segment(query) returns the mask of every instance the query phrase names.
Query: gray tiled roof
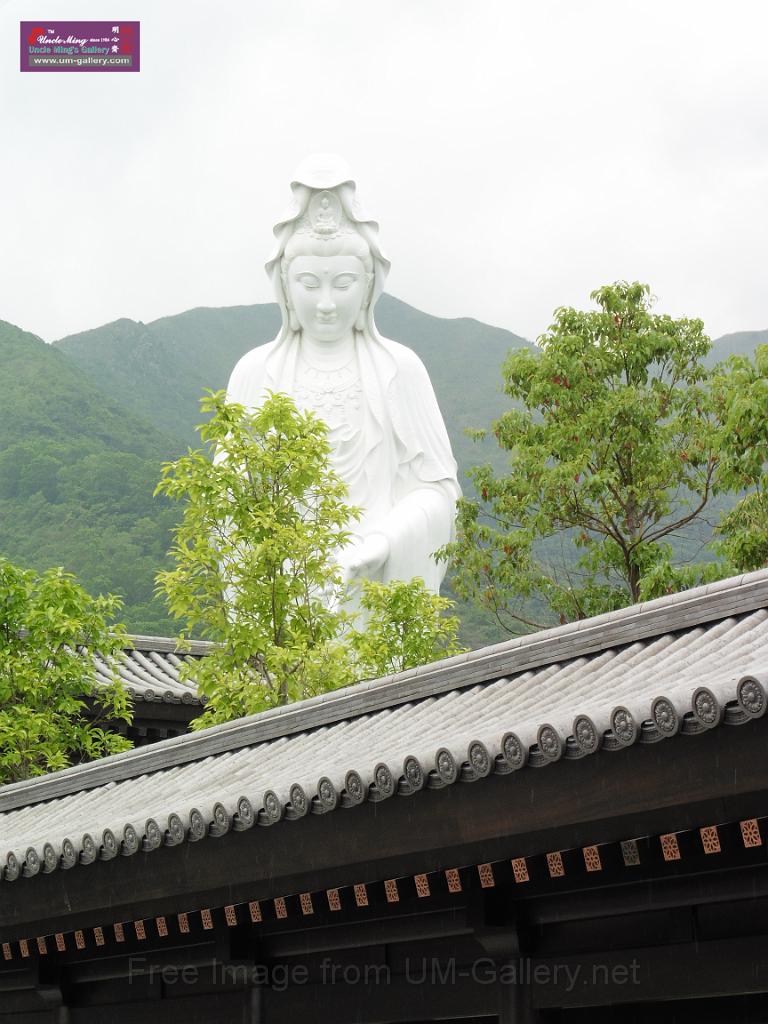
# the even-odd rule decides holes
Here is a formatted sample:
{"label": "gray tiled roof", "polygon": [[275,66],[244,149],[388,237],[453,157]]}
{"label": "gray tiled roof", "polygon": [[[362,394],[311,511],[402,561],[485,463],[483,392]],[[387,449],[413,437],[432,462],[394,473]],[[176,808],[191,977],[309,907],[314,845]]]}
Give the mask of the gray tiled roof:
{"label": "gray tiled roof", "polygon": [[761,571],[606,615],[524,637],[475,652],[140,749],[0,790],[0,859],[6,879],[193,839],[320,811],[484,776],[545,765],[562,757],[576,758],[641,742],[654,742],[681,732],[691,736],[724,723],[738,724],[765,713],[768,664],[768,571]]}
{"label": "gray tiled roof", "polygon": [[[189,648],[179,652],[175,641],[167,638],[144,636],[130,636],[131,647],[120,654],[116,665],[120,680],[135,701],[195,704],[202,703],[192,678],[181,680],[179,671],[185,663],[193,665],[209,651],[211,645],[197,641],[190,642]],[[98,655],[93,657],[94,677],[97,684],[109,685],[112,681],[112,666]]]}

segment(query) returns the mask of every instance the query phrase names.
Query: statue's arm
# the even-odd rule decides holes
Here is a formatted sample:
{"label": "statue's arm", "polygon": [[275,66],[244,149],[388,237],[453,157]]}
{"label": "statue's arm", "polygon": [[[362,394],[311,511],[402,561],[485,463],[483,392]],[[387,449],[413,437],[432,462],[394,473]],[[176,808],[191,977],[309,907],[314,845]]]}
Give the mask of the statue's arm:
{"label": "statue's arm", "polygon": [[392,394],[390,407],[402,447],[408,458],[401,464],[395,487],[395,501],[387,516],[373,528],[387,543],[375,542],[379,553],[386,548],[387,555],[381,566],[381,577],[386,580],[422,577],[429,588],[436,592],[445,574],[446,563],[437,563],[432,556],[435,551],[454,539],[456,503],[461,493],[457,478],[457,471],[446,429],[426,368],[413,350],[398,346],[399,363],[396,393]]}
{"label": "statue's arm", "polygon": [[443,486],[438,482],[416,486],[397,501],[385,518],[379,521],[369,533],[356,538],[342,551],[340,561],[345,578],[349,581],[361,578],[378,578],[384,580],[407,580],[417,576],[422,578],[430,589],[437,592],[445,572],[445,564],[436,562],[432,556],[435,551],[453,539],[455,515],[455,490],[449,486]]}
{"label": "statue's arm", "polygon": [[381,531],[387,540],[388,556],[383,568],[384,579],[409,579],[415,576],[421,577],[432,591],[437,591],[445,573],[445,564],[434,561],[433,553],[453,539],[455,516],[455,492],[445,481],[418,485],[399,500],[381,525]]}

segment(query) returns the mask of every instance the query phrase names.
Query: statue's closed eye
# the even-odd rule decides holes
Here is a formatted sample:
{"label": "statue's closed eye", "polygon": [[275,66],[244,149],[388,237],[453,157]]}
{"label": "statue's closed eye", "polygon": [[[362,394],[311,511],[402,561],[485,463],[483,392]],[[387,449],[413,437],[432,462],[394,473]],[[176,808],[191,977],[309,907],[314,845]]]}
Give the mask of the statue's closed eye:
{"label": "statue's closed eye", "polygon": [[318,288],[320,284],[319,278],[312,274],[308,273],[297,275],[297,281],[306,288]]}
{"label": "statue's closed eye", "polygon": [[348,273],[338,275],[334,280],[334,287],[344,290],[348,288],[357,281],[357,275]]}

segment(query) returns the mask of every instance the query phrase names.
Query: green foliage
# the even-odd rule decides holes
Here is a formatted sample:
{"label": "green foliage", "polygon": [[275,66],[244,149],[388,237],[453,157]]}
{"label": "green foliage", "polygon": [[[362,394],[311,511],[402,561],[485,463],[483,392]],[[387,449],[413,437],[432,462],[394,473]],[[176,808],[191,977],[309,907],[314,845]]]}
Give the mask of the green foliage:
{"label": "green foliage", "polygon": [[171,553],[177,568],[159,573],[158,585],[165,592],[172,615],[185,620],[190,628],[221,646],[195,667],[195,679],[209,701],[207,712],[194,724],[199,728],[308,696],[351,681],[349,660],[338,639],[347,619],[339,608],[343,593],[340,573],[332,557],[350,536],[345,526],[359,512],[345,504],[346,486],[330,467],[327,428],[314,414],[301,414],[287,395],[273,394],[252,414],[241,406],[226,403],[223,390],[202,399],[201,409],[212,416],[199,430],[208,451],[197,450],[165,466],[158,492],[186,501]]}
{"label": "green foliage", "polygon": [[89,760],[130,748],[130,741],[104,728],[107,721],[131,720],[131,702],[116,676],[111,686],[96,686],[89,661],[77,652],[82,647],[108,658],[126,646],[124,627],[109,623],[120,607],[120,600],[111,595],[92,597],[71,576],[60,569],[50,569],[41,574],[19,568],[0,556],[0,782],[5,784],[66,767],[73,762]]}
{"label": "green foliage", "polygon": [[[509,631],[589,616],[654,596],[671,588],[725,572],[725,567],[674,567],[669,541],[698,521],[713,495],[722,435],[709,372],[702,363],[711,346],[700,321],[654,314],[648,286],[620,282],[591,293],[599,309],[586,312],[561,307],[538,352],[513,351],[503,367],[505,393],[520,406],[509,410],[493,426],[497,442],[510,455],[508,472],[499,475],[487,464],[471,471],[479,498],[460,502],[458,541],[443,552],[455,559],[454,587],[460,595],[478,600]],[[570,549],[563,559],[557,549]]]}
{"label": "green foliage", "polygon": [[764,474],[768,459],[768,346],[762,345],[756,349],[754,362],[743,356],[734,356],[725,364],[717,368],[715,382],[716,396],[724,418],[719,490],[740,492],[743,496],[722,518],[717,528],[718,540],[714,546],[736,571],[750,571],[768,565],[768,477]]}
{"label": "green foliage", "polygon": [[177,568],[158,573],[158,587],[165,593],[172,615],[186,621],[188,629],[218,644],[193,670],[197,685],[208,701],[206,711],[192,726],[202,728],[346,685],[358,678],[387,674],[460,652],[457,618],[445,615],[454,602],[429,593],[421,579],[387,584],[363,581],[359,630],[344,607],[346,593],[335,555],[351,536],[346,525],[360,513],[345,503],[347,487],[331,468],[327,427],[315,414],[299,412],[290,396],[272,393],[254,413],[227,402],[225,392],[209,392],[200,405],[210,418],[197,429],[208,450],[196,450],[165,466],[158,491],[186,503],[171,553]]}
{"label": "green foliage", "polygon": [[386,585],[370,580],[363,581],[360,605],[365,614],[366,628],[354,633],[349,640],[355,658],[356,672],[359,678],[371,678],[401,671],[460,653],[466,650],[458,643],[459,618],[445,614],[456,606],[454,601],[431,593],[419,577],[408,581],[395,581]]}

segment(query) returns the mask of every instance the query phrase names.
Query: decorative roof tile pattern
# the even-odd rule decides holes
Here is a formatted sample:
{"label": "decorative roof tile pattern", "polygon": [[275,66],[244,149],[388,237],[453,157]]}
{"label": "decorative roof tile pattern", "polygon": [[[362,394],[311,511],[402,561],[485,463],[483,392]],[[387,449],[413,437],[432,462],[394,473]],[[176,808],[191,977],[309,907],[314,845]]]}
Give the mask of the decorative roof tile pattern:
{"label": "decorative roof tile pattern", "polygon": [[[118,675],[125,688],[135,701],[195,704],[202,704],[192,679],[181,681],[180,670],[185,663],[194,666],[210,649],[210,644],[192,641],[189,650],[179,651],[174,641],[164,638],[141,636],[131,636],[132,647],[122,652],[117,664]],[[94,677],[97,684],[108,685],[112,683],[112,666],[98,655],[93,657]]]}
{"label": "decorative roof tile pattern", "polygon": [[681,732],[692,736],[724,723],[737,724],[765,714],[768,688],[768,572],[762,571],[490,648],[141,749],[0,790],[0,860],[6,880],[206,837],[341,807],[488,776],[625,747],[636,742],[656,742]]}

